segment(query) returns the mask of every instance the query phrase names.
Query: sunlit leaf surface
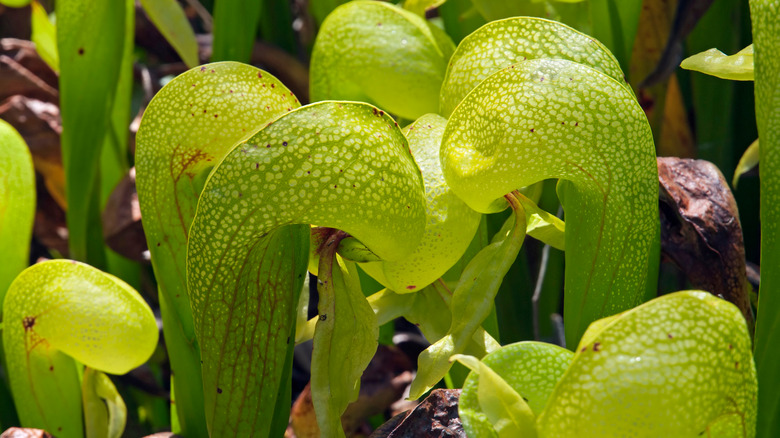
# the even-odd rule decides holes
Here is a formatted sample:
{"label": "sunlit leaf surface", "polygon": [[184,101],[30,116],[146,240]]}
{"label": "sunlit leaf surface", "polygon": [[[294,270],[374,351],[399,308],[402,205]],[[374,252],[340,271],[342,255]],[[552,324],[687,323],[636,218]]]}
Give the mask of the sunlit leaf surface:
{"label": "sunlit leaf surface", "polygon": [[752,81],[754,77],[753,52],[753,45],[750,45],[733,55],[729,56],[714,48],[708,50],[689,57],[682,61],[680,67],[689,70],[697,71],[724,79],[747,81]]}

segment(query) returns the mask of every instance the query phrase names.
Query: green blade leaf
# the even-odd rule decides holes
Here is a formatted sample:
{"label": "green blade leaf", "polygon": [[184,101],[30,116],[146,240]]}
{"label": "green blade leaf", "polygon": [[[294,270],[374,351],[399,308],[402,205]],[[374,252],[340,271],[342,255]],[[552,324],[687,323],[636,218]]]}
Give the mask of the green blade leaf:
{"label": "green blade leaf", "polygon": [[[573,352],[554,345],[537,342],[522,342],[506,346],[485,356],[482,361],[485,367],[489,367],[517,393],[527,404],[534,415],[539,415],[543,410],[557,383],[568,367],[573,357]],[[471,373],[464,384],[459,403],[459,415],[468,436],[491,437],[498,436],[480,402],[478,395],[484,376],[480,373]]]}
{"label": "green blade leaf", "polygon": [[[379,332],[376,315],[362,293],[356,265],[335,255],[336,259],[330,258],[332,276],[328,279],[321,275],[319,279],[325,283],[320,285],[319,316],[313,342],[311,386],[313,403],[316,411],[317,421],[322,436],[333,437],[345,437],[341,424],[341,416],[349,404],[358,399],[361,376],[377,349]],[[325,272],[323,263],[327,263],[323,256],[320,272]]]}
{"label": "green blade leaf", "polygon": [[570,437],[651,436],[713,436],[715,430],[737,432],[719,436],[755,436],[757,382],[746,324],[739,310],[732,304],[701,291],[685,291],[660,297],[601,324],[592,326],[577,349],[572,363],[557,385],[537,423],[542,436]]}
{"label": "green blade leaf", "polygon": [[212,61],[230,61],[249,62],[257,31],[260,16],[265,0],[248,1],[226,0],[217,0],[214,7],[214,21]]}
{"label": "green blade leaf", "polygon": [[31,21],[32,31],[31,40],[35,43],[35,47],[42,60],[55,72],[59,72],[59,57],[57,48],[56,31],[55,25],[50,21],[48,15],[45,10],[38,1],[33,1],[31,4],[32,9],[31,14]]}
{"label": "green blade leaf", "polygon": [[125,38],[126,8],[108,2],[92,0],[58,1],[56,5],[58,50],[60,58],[60,104],[63,130],[61,140],[67,192],[69,243],[71,257],[80,260],[104,263],[103,244],[99,241],[90,243],[90,231],[99,231],[100,224],[98,208],[96,204],[96,184],[101,147],[109,127],[110,117],[119,76]]}
{"label": "green blade leaf", "polygon": [[152,354],[158,342],[158,328],[151,310],[140,295],[124,282],[87,265],[68,260],[55,260],[34,265],[20,274],[11,286],[5,299],[3,313],[3,345],[15,403],[23,425],[53,431],[60,437],[83,437],[81,388],[75,360],[95,369],[115,374],[123,374],[144,363]]}
{"label": "green blade leaf", "polygon": [[562,200],[566,213],[566,298],[564,304],[567,344],[575,345],[589,323],[601,317],[619,312],[642,302],[652,265],[652,249],[658,227],[657,172],[652,134],[643,111],[623,84],[586,66],[568,60],[529,60],[509,67],[485,80],[461,102],[449,120],[442,144],[442,164],[447,182],[453,191],[475,210],[486,213],[498,211],[507,206],[503,196],[515,189],[549,178],[561,178],[573,182]]}
{"label": "green blade leaf", "polygon": [[758,430],[759,436],[772,436],[780,434],[780,373],[780,333],[777,329],[780,319],[780,271],[771,268],[780,262],[780,163],[777,155],[780,150],[780,64],[780,22],[777,18],[780,11],[780,0],[750,0],[754,45],[756,116],[760,143],[760,170],[761,188],[760,192],[761,246],[761,265],[769,268],[765,270],[761,280],[755,336],[755,358],[762,390],[759,394],[759,409]]}
{"label": "green blade leaf", "polygon": [[319,31],[312,54],[311,64],[310,89],[312,101],[331,99],[364,101],[375,104],[401,117],[413,120],[426,113],[435,113],[438,108],[438,94],[449,59],[455,47],[442,31],[415,14],[385,2],[353,1],[339,7],[330,14]]}
{"label": "green blade leaf", "polygon": [[144,220],[144,228],[159,289],[164,331],[172,363],[177,412],[185,435],[206,435],[199,349],[195,334],[185,276],[186,242],[202,186],[207,174],[236,144],[252,135],[274,118],[299,106],[297,99],[282,83],[269,74],[254,67],[232,62],[224,62],[206,65],[187,71],[170,82],[156,95],[147,108],[137,136],[136,163],[138,196]]}
{"label": "green blade leaf", "polygon": [[[517,437],[535,438],[537,435],[535,425],[535,415],[524,399],[497,373],[484,363],[474,357],[459,354],[452,357],[472,370],[471,376],[475,375],[480,377],[476,386],[478,405],[492,425],[498,437],[504,438]],[[463,405],[459,403],[459,411]]]}
{"label": "green blade leaf", "polygon": [[[262,427],[264,417],[257,410],[267,405],[260,402],[256,408],[240,410],[234,408],[245,393],[264,394],[279,385],[272,373],[279,373],[278,359],[286,344],[289,325],[294,323],[295,296],[300,290],[307,264],[308,244],[298,250],[295,264],[276,262],[289,273],[267,283],[267,273],[253,269],[263,260],[258,248],[274,248],[265,243],[277,229],[289,224],[315,224],[347,231],[383,259],[399,260],[415,249],[425,228],[424,195],[420,172],[409,152],[407,140],[391,118],[368,104],[341,102],[323,102],[297,109],[269,123],[252,137],[235,147],[212,172],[201,195],[190,232],[187,256],[188,285],[196,330],[202,351],[206,414],[213,435]],[[244,326],[255,327],[259,335],[248,342],[240,331],[235,333],[233,315],[240,315]],[[265,302],[265,296],[281,308],[265,305],[244,311],[244,300],[254,303]],[[236,368],[251,357],[262,356],[250,366]],[[253,367],[267,366],[267,379]],[[256,403],[259,397],[247,397],[244,404]],[[301,226],[298,231],[308,237],[308,226]],[[230,311],[225,303],[242,304]],[[295,277],[300,283],[282,282]],[[274,318],[274,324],[261,323]],[[269,249],[269,259],[276,250]]]}
{"label": "green blade leaf", "polygon": [[433,113],[422,117],[405,129],[411,151],[422,172],[426,195],[427,205],[426,210],[427,222],[422,241],[413,253],[401,261],[368,263],[360,265],[367,273],[391,289],[399,293],[413,292],[424,288],[439,278],[458,261],[469,245],[479,225],[480,215],[471,209],[451,191],[444,180],[439,157],[440,144],[447,120]]}
{"label": "green blade leaf", "polygon": [[759,142],[757,138],[745,151],[740,159],[736,169],[735,170],[732,184],[736,190],[736,187],[740,177],[758,165],[760,152]]}
{"label": "green blade leaf", "polygon": [[[461,100],[481,82],[494,73],[514,63],[522,61],[543,58],[568,59],[591,67],[613,78],[628,88],[623,81],[623,74],[616,59],[602,44],[590,37],[560,23],[538,18],[526,17],[517,17],[490,23],[482,27],[464,39],[453,54],[441,90],[440,108],[443,115],[449,116]],[[544,36],[532,39],[531,35]]]}
{"label": "green blade leaf", "polygon": [[194,32],[180,4],[175,0],[141,0],[141,4],[152,22],[176,51],[187,66],[192,68],[198,65],[198,46]]}
{"label": "green blade leaf", "polygon": [[452,297],[452,323],[446,335],[422,352],[418,358],[418,374],[410,387],[410,398],[417,398],[436,384],[449,371],[450,365],[449,359],[452,355],[462,353],[473,339],[478,329],[493,310],[494,300],[503,279],[516,258],[524,240],[526,227],[525,216],[521,206],[517,205],[514,214],[506,221],[511,225],[506,232],[497,234],[498,239],[483,249],[472,259],[464,270]]}
{"label": "green blade leaf", "polygon": [[517,197],[525,211],[527,226],[526,233],[531,236],[557,249],[565,250],[565,223],[557,217],[543,210],[527,197],[522,195]]}
{"label": "green blade leaf", "polygon": [[735,80],[750,81],[754,80],[753,54],[753,45],[751,44],[733,55],[729,56],[714,48],[699,53],[684,59],[680,65],[683,69],[696,71],[724,79]]}
{"label": "green blade leaf", "polygon": [[[35,208],[35,179],[31,155],[25,141],[11,125],[0,119],[0,142],[3,146],[3,158],[0,162],[0,254],[3,254],[3,263],[0,263],[0,301],[4,298],[7,290],[13,280],[28,264],[28,260]],[[0,312],[3,307],[0,302]]]}
{"label": "green blade leaf", "polygon": [[88,367],[84,370],[82,385],[82,397],[84,409],[86,438],[120,438],[124,432],[127,416],[127,410],[124,402],[111,381],[105,374],[92,368]]}

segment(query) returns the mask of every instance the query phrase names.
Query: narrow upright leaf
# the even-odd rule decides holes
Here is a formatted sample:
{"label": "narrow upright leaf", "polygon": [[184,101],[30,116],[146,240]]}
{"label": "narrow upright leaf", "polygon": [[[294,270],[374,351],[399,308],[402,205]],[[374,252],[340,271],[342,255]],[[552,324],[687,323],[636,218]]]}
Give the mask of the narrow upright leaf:
{"label": "narrow upright leaf", "polygon": [[246,63],[250,61],[261,13],[265,0],[242,1],[238,0],[216,0],[214,8],[214,34],[212,61],[237,61]]}
{"label": "narrow upright leaf", "polygon": [[32,32],[31,39],[35,44],[36,50],[41,58],[54,72],[59,72],[59,57],[57,48],[56,29],[54,25],[49,19],[48,15],[45,10],[37,0],[31,3],[32,10],[31,19]]}
{"label": "narrow upright leaf", "polygon": [[63,129],[61,137],[68,209],[67,219],[71,257],[84,261],[91,259],[104,264],[103,242],[89,242],[90,231],[99,231],[99,217],[95,194],[101,148],[108,129],[124,47],[126,11],[123,2],[120,8],[115,3],[96,0],[71,0],[56,2],[57,28],[57,42],[60,61],[60,105]]}
{"label": "narrow upright leaf", "polygon": [[[329,437],[344,436],[341,424],[341,416],[349,404],[358,399],[361,376],[377,349],[378,327],[376,316],[361,292],[356,264],[334,256],[337,260],[331,259],[328,264],[332,264],[332,275],[326,284],[320,286],[319,316],[314,337],[311,384],[313,401],[321,434]],[[321,276],[319,280],[323,281],[325,277]]]}
{"label": "narrow upright leaf", "polygon": [[198,65],[198,46],[193,29],[188,20],[180,4],[175,0],[142,0],[141,3],[145,11],[148,15],[150,19],[171,45],[176,51],[188,67],[192,68]]}
{"label": "narrow upright leaf", "polygon": [[761,280],[755,338],[755,354],[759,380],[763,388],[774,388],[759,391],[759,406],[758,435],[764,437],[780,435],[780,391],[775,391],[780,385],[780,351],[777,347],[780,342],[780,331],[776,330],[780,322],[780,271],[771,267],[780,265],[780,155],[780,76],[780,19],[780,0],[751,0],[750,5],[753,28],[755,75],[756,116],[760,143],[761,201],[761,265],[765,267]]}

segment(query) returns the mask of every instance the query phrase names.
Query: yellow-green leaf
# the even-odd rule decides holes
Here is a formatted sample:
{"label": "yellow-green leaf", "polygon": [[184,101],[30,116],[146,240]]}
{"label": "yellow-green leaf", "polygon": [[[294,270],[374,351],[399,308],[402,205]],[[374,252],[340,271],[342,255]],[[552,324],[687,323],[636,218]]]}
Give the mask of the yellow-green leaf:
{"label": "yellow-green leaf", "polygon": [[[366,103],[323,102],[296,109],[271,122],[232,149],[210,174],[199,200],[187,247],[187,279],[197,336],[201,346],[206,414],[211,434],[246,433],[267,427],[267,410],[276,395],[290,329],[295,322],[295,306],[307,265],[309,224],[340,229],[360,240],[370,251],[386,260],[399,260],[415,250],[425,227],[425,204],[421,174],[409,152],[408,142],[392,118]],[[247,340],[245,332],[254,334]]]}
{"label": "yellow-green leaf", "polygon": [[[554,345],[538,342],[522,342],[505,346],[485,356],[482,361],[485,367],[489,367],[509,385],[528,405],[534,416],[539,415],[545,407],[548,399],[558,381],[570,364],[573,356],[573,352]],[[483,377],[481,374],[471,373],[465,381],[459,402],[459,414],[464,428],[469,436],[496,437],[496,431],[479,401],[478,394]]]}
{"label": "yellow-green leaf", "polygon": [[680,65],[683,69],[696,71],[724,79],[746,81],[752,81],[754,77],[753,54],[753,45],[751,44],[733,55],[729,56],[714,48],[699,53],[684,59]]}
{"label": "yellow-green leaf", "polygon": [[[335,255],[336,260],[331,259],[333,273],[327,281],[321,274],[320,280],[325,282],[320,287],[319,315],[313,341],[311,386],[313,402],[321,435],[329,437],[345,436],[341,426],[341,416],[349,404],[358,399],[361,376],[376,351],[379,331],[376,316],[362,293],[356,265]],[[320,271],[324,270],[322,259]]]}
{"label": "yellow-green leaf", "polygon": [[88,366],[84,371],[82,383],[82,396],[84,408],[86,438],[121,438],[124,431],[127,417],[127,410],[125,404],[113,383],[105,374]]}
{"label": "yellow-green leaf", "polygon": [[39,428],[55,432],[58,437],[83,437],[81,385],[76,361],[95,369],[114,374],[123,374],[147,361],[157,345],[158,335],[157,324],[151,310],[140,295],[124,282],[87,265],[68,260],[54,260],[34,265],[20,274],[11,286],[5,298],[3,313],[3,344],[14,400],[23,426]]}
{"label": "yellow-green leaf", "polygon": [[[3,299],[12,281],[27,266],[35,209],[35,178],[32,159],[25,141],[11,125],[0,119],[0,143],[3,149],[3,158],[0,162],[0,254],[3,254],[3,261],[0,265],[0,300]],[[3,307],[0,302],[0,312]]]}
{"label": "yellow-green leaf", "polygon": [[756,139],[745,151],[739,161],[733,177],[732,184],[736,190],[736,187],[740,177],[758,165],[760,152],[758,139]]}
{"label": "yellow-green leaf", "polygon": [[542,58],[566,59],[589,66],[613,78],[627,87],[623,80],[623,74],[616,59],[602,44],[590,37],[560,23],[534,17],[517,17],[489,23],[468,36],[461,42],[452,57],[441,90],[440,107],[442,115],[449,116],[461,100],[481,82],[489,76],[511,64],[523,61]]}
{"label": "yellow-green leaf", "polygon": [[[530,438],[536,438],[535,415],[525,400],[498,374],[483,362],[472,356],[459,355],[453,355],[452,359],[456,360],[468,367],[472,371],[471,375],[480,376],[476,385],[478,405],[492,426],[498,437],[503,438],[513,438],[517,437]],[[459,403],[459,411],[463,405]]]}
{"label": "yellow-green leaf", "polygon": [[[573,361],[555,388],[537,424],[541,437],[607,437],[628,436],[647,437],[670,436],[755,436],[757,383],[747,326],[741,312],[733,305],[706,292],[687,291],[666,295],[624,313],[605,324],[593,325],[577,348]],[[714,435],[715,431],[730,433]]]}
{"label": "yellow-green leaf", "polygon": [[475,210],[488,213],[506,209],[505,193],[545,179],[558,178],[565,180],[559,190],[566,213],[566,292],[564,304],[567,343],[575,344],[591,321],[631,308],[644,300],[648,282],[652,280],[653,249],[658,227],[657,172],[652,134],[644,113],[625,84],[585,65],[559,59],[536,59],[509,66],[486,79],[461,102],[449,119],[442,143],[442,165],[447,182],[451,189]]}
{"label": "yellow-green leaf", "polygon": [[429,24],[419,16],[388,3],[375,1],[352,1],[335,9],[323,23],[316,40],[311,59],[310,91],[312,101],[331,99],[365,101],[376,105],[401,117],[413,120],[424,114],[437,112],[439,91],[449,59],[454,49],[454,45],[443,31]]}
{"label": "yellow-green leaf", "polygon": [[470,243],[479,225],[480,215],[469,207],[449,189],[442,173],[439,155],[440,146],[446,120],[437,115],[430,114],[422,117],[405,129],[411,151],[422,172],[427,201],[426,211],[427,221],[422,241],[412,254],[400,261],[368,263],[360,265],[364,270],[386,286],[398,293],[405,293],[420,290],[439,278],[458,261]]}
{"label": "yellow-green leaf", "polygon": [[59,72],[59,58],[57,46],[55,25],[50,21],[48,15],[45,10],[38,1],[32,1],[31,22],[32,32],[31,39],[35,45],[37,51],[40,56],[53,71]]}
{"label": "yellow-green leaf", "polygon": [[200,192],[210,170],[239,142],[248,138],[276,117],[299,106],[297,98],[278,80],[266,72],[251,66],[233,62],[220,62],[206,65],[187,71],[170,82],[158,92],[145,111],[136,140],[136,180],[145,233],[158,285],[166,344],[170,354],[179,417],[191,419],[181,425],[194,424],[197,431],[183,430],[187,434],[206,434],[203,389],[200,367],[200,352],[193,325],[192,312],[186,284],[186,242]]}

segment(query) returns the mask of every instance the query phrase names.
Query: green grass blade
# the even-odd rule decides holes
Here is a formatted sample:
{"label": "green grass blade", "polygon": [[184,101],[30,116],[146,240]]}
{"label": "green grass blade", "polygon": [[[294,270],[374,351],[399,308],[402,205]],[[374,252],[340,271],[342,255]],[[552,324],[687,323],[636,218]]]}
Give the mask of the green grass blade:
{"label": "green grass blade", "polygon": [[93,0],[73,0],[56,3],[57,25],[57,40],[60,59],[60,105],[63,127],[61,140],[66,183],[70,256],[79,260],[102,260],[102,238],[98,238],[101,246],[88,253],[89,230],[101,226],[91,218],[90,205],[94,200],[101,146],[108,130],[124,47],[126,23],[126,9],[123,2],[120,8],[115,3]]}
{"label": "green grass blade", "polygon": [[3,344],[15,402],[23,426],[39,428],[54,432],[60,437],[83,437],[82,411],[80,379],[76,361],[93,368],[114,374],[123,374],[147,361],[156,347],[158,339],[158,328],[151,310],[138,293],[122,281],[84,264],[68,260],[55,260],[31,266],[16,278],[5,298],[4,312]]}
{"label": "green grass blade", "polygon": [[7,290],[13,280],[28,264],[28,260],[35,207],[35,179],[31,155],[24,140],[10,124],[0,119],[0,143],[3,149],[3,158],[0,162],[0,254],[3,254],[3,263],[0,263],[0,301],[4,298]]}
{"label": "green grass blade", "polygon": [[593,37],[600,41],[614,53],[623,71],[629,72],[629,64],[638,27],[642,4],[642,0],[591,0],[591,17]]}
{"label": "green grass blade", "polygon": [[780,351],[777,346],[780,341],[780,273],[776,268],[780,260],[780,159],[780,75],[780,0],[750,0],[754,43],[756,114],[760,142],[761,210],[761,256],[762,274],[756,324],[755,355],[760,387],[759,400],[758,437],[770,437],[780,434]]}
{"label": "green grass blade", "polygon": [[188,20],[180,4],[175,0],[142,0],[141,3],[143,7],[150,19],[176,51],[187,66],[192,68],[199,64],[198,59],[198,46],[193,29]]}
{"label": "green grass blade", "polygon": [[255,133],[273,119],[299,105],[294,95],[278,80],[262,70],[235,62],[225,62],[206,65],[186,72],[170,82],[158,93],[147,108],[137,136],[136,165],[139,200],[144,220],[144,227],[158,284],[163,311],[164,329],[174,372],[177,410],[183,433],[188,436],[205,436],[207,432],[203,402],[203,388],[200,367],[200,352],[195,333],[185,275],[186,241],[204,179],[213,166],[221,160],[233,146]]}
{"label": "green grass blade", "polygon": [[45,10],[37,0],[31,3],[32,13],[31,21],[32,31],[31,39],[35,45],[35,48],[43,61],[55,72],[59,72],[59,58],[57,49],[56,32],[56,27],[49,19],[48,15]]}
{"label": "green grass blade", "polygon": [[249,62],[257,33],[258,25],[265,0],[244,1],[238,0],[217,0],[214,9],[214,22],[212,54],[211,61],[230,61]]}

